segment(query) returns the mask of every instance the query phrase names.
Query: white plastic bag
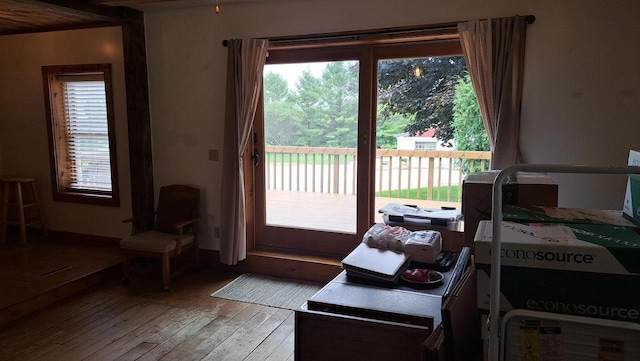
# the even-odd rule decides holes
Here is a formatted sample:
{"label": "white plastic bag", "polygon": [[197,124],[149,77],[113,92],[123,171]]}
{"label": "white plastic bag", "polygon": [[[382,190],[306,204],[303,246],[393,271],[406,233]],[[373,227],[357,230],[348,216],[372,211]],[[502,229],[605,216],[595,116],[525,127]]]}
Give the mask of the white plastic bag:
{"label": "white plastic bag", "polygon": [[411,232],[402,227],[396,226],[390,226],[383,223],[376,223],[366,232],[363,238],[363,242],[369,246],[372,247],[385,250],[391,250],[397,252],[404,252],[404,246],[411,233]]}

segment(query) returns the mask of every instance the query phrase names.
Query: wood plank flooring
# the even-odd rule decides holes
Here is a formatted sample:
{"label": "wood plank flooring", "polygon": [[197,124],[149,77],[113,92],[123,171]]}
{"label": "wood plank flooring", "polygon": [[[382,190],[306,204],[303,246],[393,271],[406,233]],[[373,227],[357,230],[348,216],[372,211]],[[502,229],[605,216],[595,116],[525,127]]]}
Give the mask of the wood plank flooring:
{"label": "wood plank flooring", "polygon": [[30,232],[27,244],[21,244],[17,239],[17,232],[8,232],[8,239],[0,245],[0,326],[20,317],[108,279],[120,278],[122,274],[122,258],[117,244],[112,242],[86,243],[75,243],[44,239],[35,232]]}
{"label": "wood plank flooring", "polygon": [[171,291],[163,293],[152,278],[158,278],[159,264],[142,264],[133,267],[131,284],[124,286],[115,282],[87,290],[0,328],[0,360],[293,360],[294,342],[294,311],[215,298],[209,296],[238,275],[203,268],[199,273],[183,272],[172,280]]}

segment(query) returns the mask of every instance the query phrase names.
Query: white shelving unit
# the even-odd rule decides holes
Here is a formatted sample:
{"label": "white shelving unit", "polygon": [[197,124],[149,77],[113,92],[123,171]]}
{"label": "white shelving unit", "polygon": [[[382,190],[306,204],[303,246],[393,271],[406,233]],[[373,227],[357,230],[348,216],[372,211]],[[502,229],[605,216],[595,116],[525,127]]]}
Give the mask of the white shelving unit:
{"label": "white shelving unit", "polygon": [[[502,187],[505,180],[511,175],[518,172],[525,172],[565,174],[601,174],[618,175],[640,174],[640,167],[627,166],[623,167],[609,167],[578,165],[541,164],[530,164],[526,165],[517,165],[506,168],[499,173],[494,182],[493,188],[492,211],[491,279],[490,298],[488,357],[490,361],[499,361],[501,353],[500,295],[501,270],[501,248],[502,226]],[[569,317],[569,321],[562,315],[551,314],[555,317],[561,318],[567,322],[585,323],[595,325],[601,325],[603,320],[580,317],[579,320]],[[624,327],[638,332],[640,338],[640,327],[636,324],[632,324],[624,322],[618,322],[616,326],[606,323],[612,327]]]}
{"label": "white shelving unit", "polygon": [[[623,355],[625,360],[640,360],[640,324],[604,319],[598,319],[569,315],[517,309],[508,312],[502,319],[501,336],[501,360],[535,360],[537,356],[542,360],[555,360],[572,361],[599,360],[598,356],[601,351],[609,356],[602,355],[604,360],[619,360]],[[527,339],[527,334],[544,340],[535,345],[535,339],[530,345],[529,354],[523,354],[522,345],[522,338]],[[538,323],[541,331],[539,335],[536,327],[531,327],[532,322]],[[543,346],[547,349],[543,353],[539,347],[542,342],[547,343]],[[554,333],[555,329],[562,332]],[[523,331],[523,326],[529,333]]]}

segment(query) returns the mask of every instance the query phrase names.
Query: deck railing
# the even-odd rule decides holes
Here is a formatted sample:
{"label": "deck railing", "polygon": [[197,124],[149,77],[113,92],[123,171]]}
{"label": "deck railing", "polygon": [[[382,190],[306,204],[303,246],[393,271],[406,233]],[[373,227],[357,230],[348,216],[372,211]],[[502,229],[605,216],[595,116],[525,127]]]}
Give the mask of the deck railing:
{"label": "deck railing", "polygon": [[[376,153],[376,177],[375,190],[381,195],[386,193],[386,197],[448,201],[460,201],[462,188],[458,187],[469,170],[480,171],[489,169],[490,152],[466,151],[454,151],[378,149]],[[267,189],[344,194],[356,194],[357,154],[355,148],[333,148],[278,146],[266,146],[265,166],[266,184]]]}

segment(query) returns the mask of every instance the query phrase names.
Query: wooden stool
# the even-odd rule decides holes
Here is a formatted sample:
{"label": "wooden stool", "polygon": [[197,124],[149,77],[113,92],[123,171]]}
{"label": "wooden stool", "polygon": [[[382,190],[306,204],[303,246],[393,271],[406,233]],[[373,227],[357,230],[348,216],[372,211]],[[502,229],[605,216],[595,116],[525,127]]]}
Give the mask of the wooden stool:
{"label": "wooden stool", "polygon": [[[2,203],[0,215],[0,242],[4,242],[6,238],[7,225],[18,225],[20,233],[20,243],[26,243],[26,227],[34,224],[39,223],[45,236],[48,236],[48,231],[42,213],[39,202],[35,185],[35,180],[32,178],[1,178],[2,188]],[[37,213],[37,219],[26,220],[24,209],[35,205]],[[23,185],[31,188],[32,199],[25,203],[23,196]],[[15,206],[17,214],[17,220],[8,220],[9,206]],[[11,200],[10,193],[13,192],[14,197]]]}

